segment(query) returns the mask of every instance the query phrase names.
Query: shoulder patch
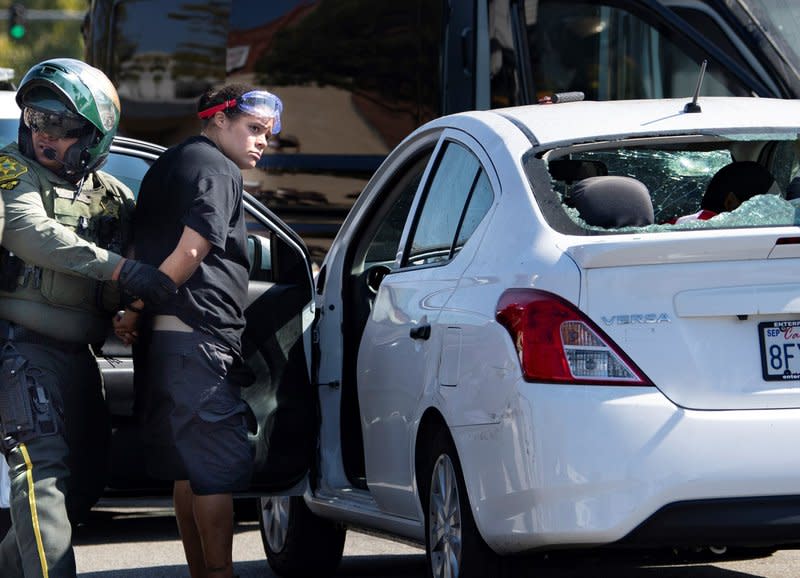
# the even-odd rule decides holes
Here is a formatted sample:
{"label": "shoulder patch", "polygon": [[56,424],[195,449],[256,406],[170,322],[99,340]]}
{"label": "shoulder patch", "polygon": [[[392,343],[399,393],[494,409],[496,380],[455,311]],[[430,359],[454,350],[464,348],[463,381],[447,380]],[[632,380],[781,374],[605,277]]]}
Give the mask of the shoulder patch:
{"label": "shoulder patch", "polygon": [[28,171],[28,167],[20,163],[12,157],[5,155],[0,156],[0,186],[4,189],[13,189],[18,183],[18,178]]}

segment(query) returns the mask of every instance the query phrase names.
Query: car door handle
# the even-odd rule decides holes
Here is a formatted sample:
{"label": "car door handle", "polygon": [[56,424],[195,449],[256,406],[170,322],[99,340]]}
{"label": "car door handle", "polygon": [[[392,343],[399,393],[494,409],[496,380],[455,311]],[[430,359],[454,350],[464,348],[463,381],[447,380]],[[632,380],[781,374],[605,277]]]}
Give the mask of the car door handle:
{"label": "car door handle", "polygon": [[410,329],[410,337],[413,339],[420,339],[425,340],[429,339],[431,332],[431,326],[428,324],[424,324],[416,326]]}

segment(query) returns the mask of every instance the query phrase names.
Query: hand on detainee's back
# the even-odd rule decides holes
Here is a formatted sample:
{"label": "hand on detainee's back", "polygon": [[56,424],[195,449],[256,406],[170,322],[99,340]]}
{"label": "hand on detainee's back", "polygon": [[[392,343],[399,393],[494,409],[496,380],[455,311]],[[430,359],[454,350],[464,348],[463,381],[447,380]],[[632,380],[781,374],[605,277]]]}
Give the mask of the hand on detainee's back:
{"label": "hand on detainee's back", "polygon": [[148,306],[157,305],[163,302],[171,295],[177,293],[177,287],[170,277],[153,266],[131,259],[127,259],[122,266],[119,277],[120,288],[132,297],[142,299]]}

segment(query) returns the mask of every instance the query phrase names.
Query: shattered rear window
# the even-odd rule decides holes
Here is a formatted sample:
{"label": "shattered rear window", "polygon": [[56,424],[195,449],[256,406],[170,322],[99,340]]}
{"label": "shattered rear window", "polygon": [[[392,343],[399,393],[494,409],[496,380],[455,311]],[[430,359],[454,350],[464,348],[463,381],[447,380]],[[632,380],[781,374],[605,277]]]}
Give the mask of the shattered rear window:
{"label": "shattered rear window", "polygon": [[[705,220],[689,220],[673,224],[655,224],[642,227],[622,227],[614,228],[615,232],[625,233],[658,232],[681,230],[718,229],[727,228],[743,228],[800,225],[800,198],[788,201],[781,197],[771,194],[764,194],[752,198],[744,202],[736,209],[730,212],[724,212]],[[569,207],[564,208],[575,223],[588,230],[601,231],[608,231],[609,229],[588,224],[583,220],[577,210]]]}
{"label": "shattered rear window", "polygon": [[[776,134],[739,134],[701,138],[678,137],[591,145],[578,145],[537,155],[545,160],[553,190],[569,220],[589,233],[642,233],[727,228],[746,228],[800,225],[800,142],[797,134],[780,133]],[[609,225],[608,213],[632,210],[639,200],[629,202],[620,186],[618,199],[614,187],[627,184],[624,179],[608,179],[609,176],[632,178],[645,187],[652,207],[652,220],[638,220],[636,226],[630,226],[624,217],[619,219],[620,225]],[[594,192],[603,186],[607,189],[601,194]],[[754,168],[758,177],[749,178]],[[550,222],[557,229],[562,229],[557,222]]]}

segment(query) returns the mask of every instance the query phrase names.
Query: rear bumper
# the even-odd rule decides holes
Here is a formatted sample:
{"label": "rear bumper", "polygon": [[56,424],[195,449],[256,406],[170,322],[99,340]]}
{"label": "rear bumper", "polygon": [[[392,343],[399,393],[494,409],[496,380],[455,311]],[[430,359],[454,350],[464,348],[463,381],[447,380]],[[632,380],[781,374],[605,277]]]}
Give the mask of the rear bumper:
{"label": "rear bumper", "polygon": [[621,546],[673,546],[677,547],[702,545],[749,546],[774,546],[800,542],[800,495],[688,501],[671,504],[660,509],[617,544]]}
{"label": "rear bumper", "polygon": [[580,387],[519,383],[517,397],[498,424],[451,428],[460,458],[474,517],[485,540],[499,554],[541,549],[619,545],[651,546],[768,545],[800,541],[800,460],[793,459],[800,434],[800,410],[693,411],[677,407],[654,388]]}

